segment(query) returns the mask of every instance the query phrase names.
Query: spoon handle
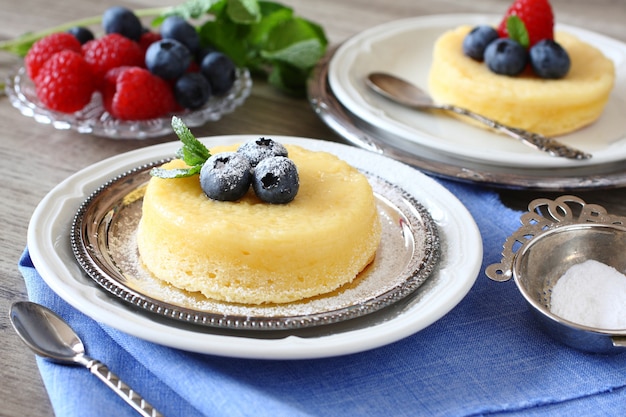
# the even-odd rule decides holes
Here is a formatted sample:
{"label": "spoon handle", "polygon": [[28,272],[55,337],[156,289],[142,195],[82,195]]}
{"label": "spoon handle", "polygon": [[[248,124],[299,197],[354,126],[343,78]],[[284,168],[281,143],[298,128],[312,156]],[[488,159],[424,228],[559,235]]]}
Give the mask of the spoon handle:
{"label": "spoon handle", "polygon": [[90,371],[93,374],[102,381],[140,414],[145,417],[162,417],[164,416],[146,401],[136,392],[126,384],[116,375],[110,371],[106,365],[99,361],[88,357],[84,357],[86,360],[85,365]]}
{"label": "spoon handle", "polygon": [[582,151],[571,147],[551,138],[546,137],[542,135],[517,128],[507,126],[486,117],[463,108],[451,105],[441,105],[439,108],[472,118],[500,132],[508,135],[536,149],[549,153],[550,155],[580,160],[591,158],[591,154]]}

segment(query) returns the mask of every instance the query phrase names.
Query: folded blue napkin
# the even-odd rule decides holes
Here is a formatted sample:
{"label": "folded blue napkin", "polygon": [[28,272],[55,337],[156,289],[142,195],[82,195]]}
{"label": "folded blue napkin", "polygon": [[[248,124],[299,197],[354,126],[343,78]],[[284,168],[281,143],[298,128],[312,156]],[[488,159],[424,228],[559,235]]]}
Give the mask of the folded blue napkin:
{"label": "folded blue napkin", "polygon": [[[186,352],[150,343],[97,323],[71,307],[49,289],[33,267],[26,249],[19,263],[31,300],[48,306],[68,321],[83,338],[89,355],[102,361],[167,417],[206,416],[310,417],[317,416],[474,416],[487,415],[518,416],[622,416],[626,414],[626,355],[603,355],[583,353],[559,344],[540,331],[513,282],[499,283],[490,281],[483,273],[486,266],[499,261],[504,240],[519,227],[519,213],[504,207],[494,191],[471,185],[438,180],[464,203],[476,220],[483,238],[484,258],[480,276],[465,299],[443,318],[420,332],[390,345],[361,353],[325,359],[282,361],[235,359]],[[135,412],[84,368],[61,366],[38,358],[38,365],[57,417],[136,416]]]}

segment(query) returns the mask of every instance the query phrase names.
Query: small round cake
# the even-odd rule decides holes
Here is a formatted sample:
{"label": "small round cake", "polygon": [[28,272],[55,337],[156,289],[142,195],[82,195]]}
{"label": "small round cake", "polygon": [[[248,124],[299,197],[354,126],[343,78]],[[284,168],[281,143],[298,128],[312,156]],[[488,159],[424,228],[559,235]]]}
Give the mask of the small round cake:
{"label": "small round cake", "polygon": [[429,90],[435,101],[445,104],[454,104],[493,119],[503,124],[550,136],[566,134],[590,124],[599,118],[607,102],[614,83],[615,74],[613,62],[603,55],[601,51],[569,34],[557,32],[554,39],[567,51],[571,60],[571,68],[563,79],[541,79],[528,71],[519,76],[514,77],[495,74],[482,62],[476,61],[464,55],[462,47],[463,40],[472,27],[463,26],[442,34],[435,44],[429,79]]}
{"label": "small round cake", "polygon": [[[154,276],[179,288],[192,292],[199,292],[212,299],[236,303],[253,304],[291,302],[330,292],[353,280],[374,258],[381,239],[381,226],[375,198],[367,178],[355,168],[330,153],[309,151],[297,146],[285,146],[298,169],[300,185],[295,199],[287,204],[271,204],[262,202],[251,189],[243,198],[233,202],[212,200],[204,194],[197,176],[173,179],[151,178],[146,189],[137,237],[141,262]],[[183,161],[177,159],[166,164],[164,168],[186,167]],[[213,154],[237,147],[211,148]]]}

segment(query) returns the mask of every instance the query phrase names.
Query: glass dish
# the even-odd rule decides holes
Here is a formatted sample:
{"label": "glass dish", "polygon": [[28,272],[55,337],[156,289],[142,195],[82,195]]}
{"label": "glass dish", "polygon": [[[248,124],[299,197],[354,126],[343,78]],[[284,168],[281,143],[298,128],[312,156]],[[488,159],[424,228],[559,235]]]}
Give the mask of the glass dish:
{"label": "glass dish", "polygon": [[[60,130],[72,130],[82,133],[114,139],[145,139],[167,135],[172,132],[171,123],[171,115],[153,119],[138,121],[123,121],[115,118],[104,110],[100,93],[94,93],[91,101],[83,110],[70,114],[62,113],[48,109],[42,104],[36,94],[34,84],[28,76],[24,67],[20,67],[15,73],[7,78],[5,91],[12,105],[20,111],[24,116],[31,117],[37,122],[44,124],[49,124]],[[200,109],[178,113],[188,127],[194,127],[202,125],[208,122],[219,120],[222,116],[231,112],[244,103],[251,91],[252,81],[249,71],[245,69],[237,69],[236,80],[232,88],[226,95],[219,97],[213,97]]]}

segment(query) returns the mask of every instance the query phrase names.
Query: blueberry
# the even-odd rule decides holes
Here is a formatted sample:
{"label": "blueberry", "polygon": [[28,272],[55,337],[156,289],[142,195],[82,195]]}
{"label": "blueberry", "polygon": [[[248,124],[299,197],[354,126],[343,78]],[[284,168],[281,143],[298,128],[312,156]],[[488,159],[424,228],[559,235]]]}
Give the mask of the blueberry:
{"label": "blueberry", "polygon": [[218,52],[218,51],[215,47],[211,46],[203,46],[205,47],[201,47],[196,51],[195,56],[196,62],[201,63],[204,58],[210,53],[214,52]]}
{"label": "blueberry", "polygon": [[281,144],[269,138],[259,138],[259,139],[248,141],[240,146],[237,151],[246,157],[249,161],[252,167],[257,166],[260,161],[268,157],[275,156],[281,156],[288,157],[288,150]]}
{"label": "blueberry", "polygon": [[90,29],[80,26],[76,26],[67,30],[67,34],[68,33],[72,35],[82,44],[84,44],[91,40],[96,39],[93,33]]}
{"label": "blueberry", "polygon": [[176,80],[174,87],[174,93],[177,103],[183,107],[189,109],[196,109],[202,107],[207,102],[211,95],[211,89],[210,85],[204,76],[199,73],[192,72],[190,73],[186,73]]}
{"label": "blueberry", "polygon": [[535,44],[529,51],[530,61],[532,67],[534,71],[539,77],[547,79],[558,79],[564,77],[568,72],[571,66],[571,62],[568,54],[561,45],[550,39],[544,39]]}
{"label": "blueberry", "polygon": [[114,6],[105,11],[102,18],[102,23],[105,33],[117,33],[135,41],[139,40],[143,31],[143,27],[139,19],[131,9],[119,6]]}
{"label": "blueberry", "polygon": [[211,52],[205,56],[201,62],[200,68],[201,72],[209,81],[211,85],[213,93],[220,96],[230,90],[236,78],[236,68],[232,60],[224,54],[220,52]]}
{"label": "blueberry", "polygon": [[179,16],[168,16],[162,23],[160,30],[161,35],[163,39],[174,39],[180,42],[186,46],[193,55],[200,47],[200,39],[198,33],[193,25],[192,25],[183,18]]}
{"label": "blueberry", "polygon": [[498,32],[493,27],[485,25],[481,25],[473,28],[464,38],[462,46],[464,54],[478,61],[484,61],[484,53],[487,46],[499,37]]}
{"label": "blueberry", "polygon": [[177,79],[185,73],[191,62],[191,54],[187,48],[181,43],[173,39],[163,39],[151,44],[146,51],[145,60],[146,66],[152,73],[165,79]]}
{"label": "blueberry", "polygon": [[285,204],[291,202],[295,197],[299,189],[299,178],[297,169],[295,163],[289,158],[282,156],[276,156],[263,159],[255,168],[252,181],[252,186],[257,196],[264,202],[274,204]]}
{"label": "blueberry", "polygon": [[512,76],[517,75],[523,71],[526,66],[528,59],[528,55],[525,48],[515,41],[509,38],[499,38],[489,44],[485,51],[485,61],[490,70],[498,74]]}
{"label": "blueberry", "polygon": [[203,165],[200,172],[200,178],[201,188],[209,198],[221,201],[235,201],[244,196],[250,187],[252,175],[251,172],[252,169],[247,159],[241,155],[235,152],[223,152],[211,156]]}

